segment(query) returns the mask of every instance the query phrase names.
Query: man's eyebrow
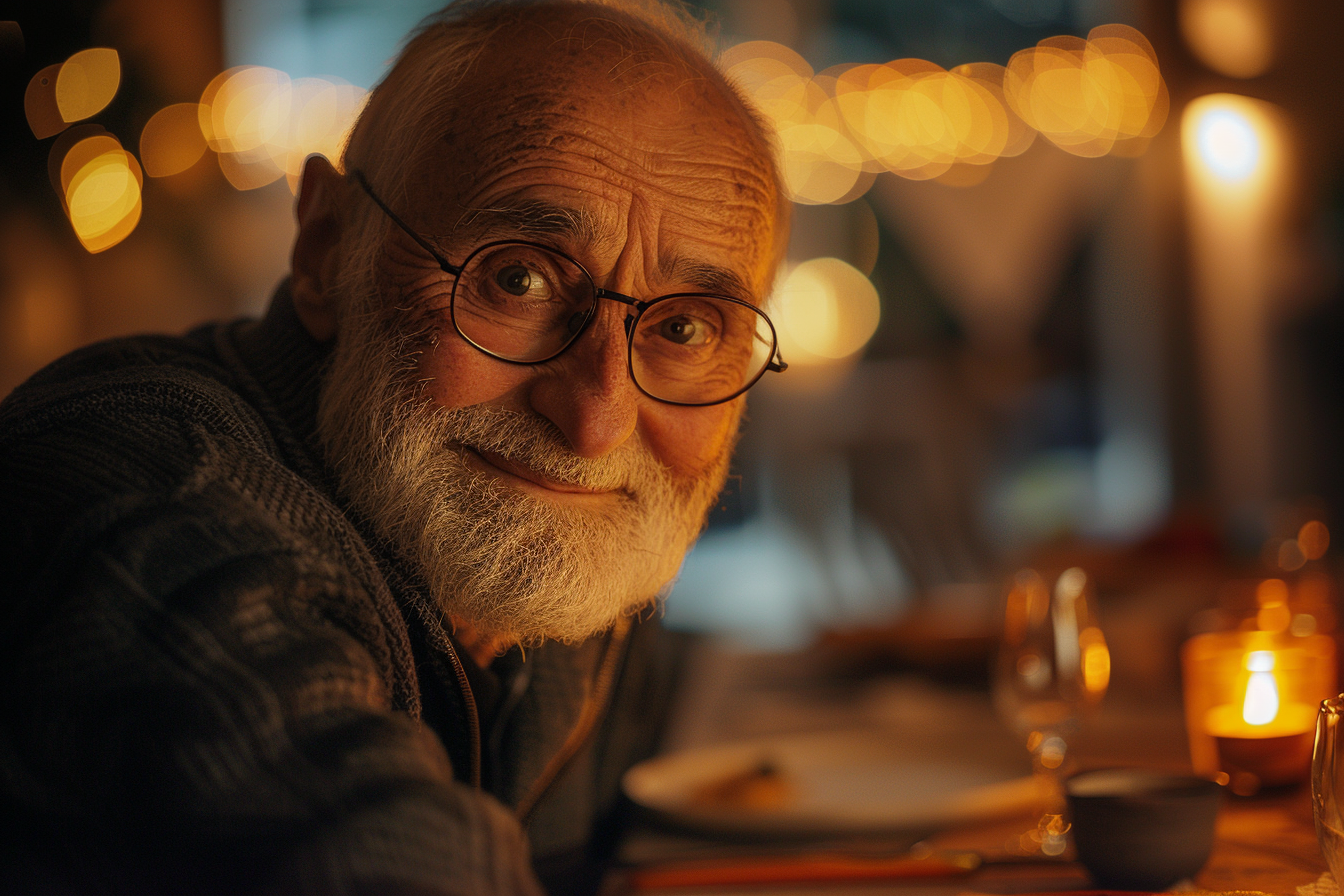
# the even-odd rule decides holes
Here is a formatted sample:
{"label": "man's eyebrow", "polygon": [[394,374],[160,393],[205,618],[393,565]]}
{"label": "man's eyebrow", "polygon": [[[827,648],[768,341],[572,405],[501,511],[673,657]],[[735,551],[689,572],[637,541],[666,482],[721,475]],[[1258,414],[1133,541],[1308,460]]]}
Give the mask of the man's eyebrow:
{"label": "man's eyebrow", "polygon": [[[506,239],[530,239],[544,242],[561,241],[586,246],[600,245],[608,239],[598,216],[587,209],[578,209],[537,200],[510,205],[469,209],[459,218],[458,227],[468,232],[477,240]],[[726,267],[682,257],[663,260],[663,266],[668,280],[686,285],[678,291],[692,291],[724,295],[749,301],[760,299],[741,275]]]}
{"label": "man's eyebrow", "polygon": [[592,244],[600,241],[600,228],[595,216],[589,211],[538,201],[528,201],[513,205],[485,208],[467,209],[459,220],[458,227],[468,231],[478,238],[514,238],[529,239],[562,238],[582,244]]}
{"label": "man's eyebrow", "polygon": [[750,301],[759,299],[742,276],[732,270],[718,265],[682,258],[673,261],[667,268],[670,279],[687,284],[696,291],[727,296]]}

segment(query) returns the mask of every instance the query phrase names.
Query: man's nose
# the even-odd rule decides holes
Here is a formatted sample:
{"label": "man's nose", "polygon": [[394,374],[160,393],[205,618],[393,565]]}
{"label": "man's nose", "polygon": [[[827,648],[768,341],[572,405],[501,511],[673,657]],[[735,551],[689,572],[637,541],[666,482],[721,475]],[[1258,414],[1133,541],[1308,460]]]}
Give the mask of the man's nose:
{"label": "man's nose", "polygon": [[531,406],[560,429],[576,454],[590,458],[604,456],[626,441],[635,430],[641,397],[628,372],[627,347],[621,321],[623,309],[611,308],[618,313],[600,316],[536,383],[530,393]]}

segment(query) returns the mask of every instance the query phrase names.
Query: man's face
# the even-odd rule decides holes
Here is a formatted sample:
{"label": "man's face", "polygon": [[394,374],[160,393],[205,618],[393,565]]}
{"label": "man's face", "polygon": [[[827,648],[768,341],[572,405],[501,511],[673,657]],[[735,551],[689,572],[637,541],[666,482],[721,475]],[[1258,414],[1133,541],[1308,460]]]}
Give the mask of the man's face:
{"label": "man's face", "polygon": [[[479,629],[518,640],[584,637],[649,601],[672,576],[723,482],[741,410],[741,400],[704,408],[667,405],[641,394],[628,375],[623,305],[604,301],[588,329],[558,358],[539,365],[515,365],[489,357],[458,336],[445,310],[431,319],[410,377],[421,397],[407,419],[388,423],[398,457],[364,458],[358,466],[413,465],[398,475],[416,495],[350,487],[357,471],[341,470],[346,490],[364,494],[360,509],[407,550],[423,569],[446,609]],[[404,220],[456,263],[488,241],[521,237],[549,243],[582,263],[600,286],[644,299],[676,292],[708,291],[761,302],[773,261],[775,206],[770,174],[738,109],[687,68],[658,56],[618,53],[579,23],[556,23],[496,39],[461,90],[460,106],[474,111],[452,122],[439,163],[416,178]],[[375,279],[398,307],[445,307],[453,282],[418,245],[393,228]],[[370,371],[349,369],[345,391],[351,401]]]}
{"label": "man's face", "polygon": [[[769,177],[734,110],[705,81],[693,82],[666,62],[634,59],[625,75],[612,76],[613,54],[600,40],[586,48],[583,39],[556,39],[564,27],[511,36],[527,53],[514,55],[509,39],[498,40],[478,69],[489,72],[463,86],[478,114],[449,133],[440,168],[428,171],[413,214],[421,231],[434,235],[450,260],[457,261],[486,241],[520,236],[511,216],[544,206],[581,223],[574,230],[539,236],[584,264],[599,285],[645,299],[680,291],[730,292],[759,303],[771,270],[774,209]],[[444,408],[488,404],[539,413],[560,428],[572,449],[583,457],[600,457],[633,437],[672,469],[687,475],[703,469],[722,453],[738,413],[737,403],[696,410],[674,407],[643,397],[629,380],[622,324],[627,308],[603,301],[596,321],[564,355],[549,364],[526,367],[498,363],[453,335],[442,339],[420,366],[432,396]],[[402,284],[411,299],[445,300],[451,282],[419,248],[393,234],[400,251],[388,252],[388,281]]]}

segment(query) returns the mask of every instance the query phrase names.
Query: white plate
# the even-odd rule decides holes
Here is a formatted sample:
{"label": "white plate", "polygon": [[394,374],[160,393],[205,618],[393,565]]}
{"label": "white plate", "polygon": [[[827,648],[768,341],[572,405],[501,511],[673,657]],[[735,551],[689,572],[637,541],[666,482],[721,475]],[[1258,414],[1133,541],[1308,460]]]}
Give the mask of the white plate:
{"label": "white plate", "polygon": [[[1037,793],[1035,781],[998,768],[948,758],[910,755],[890,736],[866,731],[830,731],[721,745],[658,756],[628,770],[622,781],[626,794],[637,804],[678,825],[712,833],[758,836],[811,836],[908,833],[923,835],[952,825],[1007,816],[1030,810]],[[760,767],[763,762],[778,770],[789,783],[790,797],[777,807],[761,810],[694,799],[705,787]]]}

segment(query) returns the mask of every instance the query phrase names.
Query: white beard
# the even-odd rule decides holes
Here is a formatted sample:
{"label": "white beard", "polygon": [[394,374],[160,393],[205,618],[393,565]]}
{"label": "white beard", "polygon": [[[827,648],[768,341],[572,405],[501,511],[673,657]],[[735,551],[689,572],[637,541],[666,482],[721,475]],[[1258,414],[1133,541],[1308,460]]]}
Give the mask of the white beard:
{"label": "white beard", "polygon": [[[344,496],[423,577],[439,609],[487,636],[530,646],[549,639],[571,642],[587,638],[652,604],[675,575],[726,478],[732,440],[709,468],[695,476],[678,478],[633,437],[605,457],[589,459],[575,455],[556,426],[541,416],[482,405],[451,409],[438,407],[414,386],[413,352],[368,320],[353,315],[346,319],[321,395],[318,432]],[[470,464],[464,446],[493,453],[560,483],[616,491],[611,500],[588,505],[549,499],[522,490]]]}

